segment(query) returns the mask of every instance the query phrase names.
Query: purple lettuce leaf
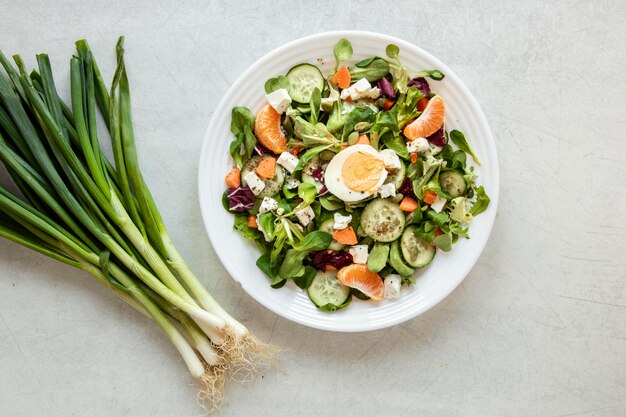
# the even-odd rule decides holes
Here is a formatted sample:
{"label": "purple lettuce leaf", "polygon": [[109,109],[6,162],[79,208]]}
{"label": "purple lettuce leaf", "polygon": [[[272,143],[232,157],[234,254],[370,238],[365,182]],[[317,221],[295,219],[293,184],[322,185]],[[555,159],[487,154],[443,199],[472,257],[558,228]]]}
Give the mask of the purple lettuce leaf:
{"label": "purple lettuce leaf", "polygon": [[429,142],[437,146],[443,147],[446,143],[444,131],[444,127],[442,126],[441,128],[431,135],[426,138]]}
{"label": "purple lettuce leaf", "polygon": [[227,191],[227,195],[229,202],[229,210],[235,212],[242,212],[253,207],[255,199],[255,195],[249,187],[239,187],[235,188],[229,188]]}
{"label": "purple lettuce leaf", "polygon": [[379,88],[381,92],[382,96],[383,96],[388,99],[395,100],[396,96],[394,89],[392,85],[387,78],[383,77],[384,78],[381,78],[377,85],[377,88]]}
{"label": "purple lettuce leaf", "polygon": [[425,78],[421,77],[419,77],[410,80],[407,85],[410,87],[412,86],[416,86],[422,93],[426,98],[429,98],[431,92],[430,87],[428,83]]}
{"label": "purple lettuce leaf", "polygon": [[311,265],[318,270],[326,271],[327,267],[331,266],[338,270],[353,263],[353,257],[348,251],[342,251],[323,250],[319,251],[311,251],[308,255],[311,261]]}
{"label": "purple lettuce leaf", "polygon": [[412,182],[411,178],[407,176],[398,190],[398,192],[406,196],[413,198],[417,197],[415,196]]}

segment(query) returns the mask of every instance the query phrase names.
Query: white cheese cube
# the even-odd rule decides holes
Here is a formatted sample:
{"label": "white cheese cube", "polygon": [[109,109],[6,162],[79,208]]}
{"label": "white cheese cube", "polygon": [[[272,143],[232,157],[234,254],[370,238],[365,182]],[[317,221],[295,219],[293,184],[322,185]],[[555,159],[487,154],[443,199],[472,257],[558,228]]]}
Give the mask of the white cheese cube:
{"label": "white cheese cube", "polygon": [[417,138],[407,144],[407,149],[409,153],[424,153],[430,150],[430,145],[427,139],[425,138]]}
{"label": "white cheese cube", "polygon": [[395,197],[396,195],[396,188],[394,184],[392,183],[387,183],[389,184],[384,184],[380,187],[379,192],[381,198]]}
{"label": "white cheese cube", "polygon": [[343,89],[340,94],[340,98],[343,100],[346,100],[349,96],[350,98],[350,90],[348,87],[347,89]]}
{"label": "white cheese cube", "polygon": [[368,92],[364,93],[364,97],[375,100],[376,99],[380,97],[381,93],[380,89],[377,87],[372,87]]}
{"label": "white cheese cube", "polygon": [[389,274],[384,280],[384,299],[393,299],[398,298],[400,291],[402,281],[400,276],[396,274]]}
{"label": "white cheese cube", "polygon": [[446,199],[441,198],[437,195],[434,202],[429,206],[435,211],[439,213],[443,208],[447,201]]}
{"label": "white cheese cube", "polygon": [[345,216],[339,213],[335,213],[334,216],[334,220],[333,229],[336,230],[342,230],[348,227],[349,223],[353,220],[351,215]]}
{"label": "white cheese cube", "polygon": [[262,213],[261,214],[276,210],[278,207],[278,202],[274,199],[270,197],[264,197],[261,204],[259,208],[259,213]]}
{"label": "white cheese cube", "polygon": [[259,178],[256,173],[252,171],[244,175],[243,178],[247,185],[252,191],[256,195],[263,191],[265,187],[264,181]]}
{"label": "white cheese cube", "polygon": [[276,162],[283,167],[292,174],[299,162],[299,158],[292,154],[288,152],[283,152],[279,157]]}
{"label": "white cheese cube", "polygon": [[291,190],[296,188],[300,185],[301,181],[297,179],[290,176],[290,177],[287,178],[285,184],[286,188]]}
{"label": "white cheese cube", "polygon": [[350,247],[349,252],[353,258],[353,262],[357,264],[366,264],[369,256],[368,251],[368,245],[355,245]]}
{"label": "white cheese cube", "polygon": [[390,149],[385,149],[379,152],[382,157],[386,170],[395,171],[401,168],[401,162],[399,157],[396,152]]}
{"label": "white cheese cube", "polygon": [[306,227],[315,217],[315,215],[311,207],[307,205],[307,207],[296,212],[296,216],[302,225]]}
{"label": "white cheese cube", "polygon": [[362,78],[354,84],[349,88],[349,93],[352,100],[357,100],[367,96],[371,89],[371,86],[369,82],[366,78]]}
{"label": "white cheese cube", "polygon": [[266,95],[266,98],[271,107],[272,107],[280,114],[284,113],[290,105],[292,101],[286,89],[278,89],[271,93]]}

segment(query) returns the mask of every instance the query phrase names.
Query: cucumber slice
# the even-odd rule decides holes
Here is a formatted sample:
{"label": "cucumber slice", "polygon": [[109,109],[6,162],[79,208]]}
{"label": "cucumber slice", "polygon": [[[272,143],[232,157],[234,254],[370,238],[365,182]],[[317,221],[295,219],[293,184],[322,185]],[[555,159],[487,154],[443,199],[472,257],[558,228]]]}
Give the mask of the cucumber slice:
{"label": "cucumber slice", "polygon": [[350,288],[342,284],[337,277],[337,271],[318,271],[307,291],[309,297],[317,307],[329,310],[333,310],[338,308],[347,301],[350,295]]}
{"label": "cucumber slice", "polygon": [[416,236],[414,233],[418,226],[411,225],[405,229],[401,239],[400,245],[403,257],[410,266],[417,268],[423,267],[429,264],[433,259],[437,249],[424,240]]}
{"label": "cucumber slice", "polygon": [[302,173],[302,181],[315,185],[318,192],[320,192],[324,185],[313,177],[312,174],[317,168],[322,168],[322,172],[328,164],[328,162],[323,160],[317,155],[307,162],[303,168]]}
{"label": "cucumber slice", "polygon": [[466,189],[466,183],[464,178],[462,174],[458,172],[453,170],[448,170],[440,173],[439,178],[440,185],[442,189],[454,198],[458,197],[464,194]]}
{"label": "cucumber slice", "polygon": [[[330,218],[325,221],[319,226],[319,230],[322,231],[332,234],[334,231],[333,227],[334,223],[334,218]],[[342,244],[333,239],[333,240],[329,246],[329,249],[336,251],[342,250],[342,249],[346,246]]]}
{"label": "cucumber slice", "polygon": [[405,225],[405,216],[398,204],[388,200],[382,199],[375,199],[364,208],[361,215],[360,224],[363,231],[366,235],[379,242],[390,242],[398,239],[401,235]]}
{"label": "cucumber slice", "polygon": [[385,181],[385,183],[393,183],[397,191],[400,187],[401,187],[406,175],[406,167],[403,162],[402,164],[401,162],[401,167],[395,173],[388,175]]}
{"label": "cucumber slice", "polygon": [[370,253],[367,261],[368,269],[373,272],[380,272],[384,268],[387,263],[388,258],[390,249],[388,244],[380,243],[375,243]]}
{"label": "cucumber slice", "polygon": [[309,103],[313,92],[315,88],[318,88],[321,93],[324,89],[324,78],[321,72],[316,66],[309,64],[301,64],[291,68],[286,75],[289,85],[288,92],[293,100],[299,103]]}
{"label": "cucumber slice", "polygon": [[[259,193],[258,197],[271,197],[278,193],[281,189],[285,180],[285,174],[284,169],[280,166],[276,164],[276,175],[272,178],[263,180],[265,184],[265,188]],[[255,171],[261,161],[272,157],[267,155],[263,156],[259,155],[255,155],[248,160],[243,166],[241,170],[241,186],[247,186],[244,177],[247,173]]]}
{"label": "cucumber slice", "polygon": [[402,258],[398,241],[396,239],[391,245],[389,259],[389,263],[395,270],[399,275],[404,276],[409,276],[414,273],[414,269],[405,264]]}

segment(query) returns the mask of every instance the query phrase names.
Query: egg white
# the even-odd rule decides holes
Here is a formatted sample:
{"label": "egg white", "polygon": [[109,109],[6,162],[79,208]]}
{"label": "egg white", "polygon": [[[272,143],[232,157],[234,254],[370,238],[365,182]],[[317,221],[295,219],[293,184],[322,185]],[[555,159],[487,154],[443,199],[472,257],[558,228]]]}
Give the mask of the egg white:
{"label": "egg white", "polygon": [[375,186],[370,190],[363,192],[354,191],[346,185],[342,176],[342,172],[343,166],[348,157],[357,152],[361,152],[369,154],[383,161],[382,156],[370,145],[359,144],[350,146],[336,154],[331,160],[326,169],[325,174],[325,184],[330,193],[343,201],[350,202],[360,201],[375,194],[384,182],[387,176],[387,171],[382,169],[379,180]]}

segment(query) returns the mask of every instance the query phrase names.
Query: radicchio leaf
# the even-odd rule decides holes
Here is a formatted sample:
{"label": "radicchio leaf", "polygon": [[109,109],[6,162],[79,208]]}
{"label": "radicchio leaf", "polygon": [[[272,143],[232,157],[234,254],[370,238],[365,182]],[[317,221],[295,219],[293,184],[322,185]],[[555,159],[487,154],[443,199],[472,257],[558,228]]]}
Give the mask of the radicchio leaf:
{"label": "radicchio leaf", "polygon": [[311,177],[312,177],[316,180],[322,184],[325,184],[324,177],[324,171],[322,166],[319,166],[315,168],[310,172]]}
{"label": "radicchio leaf", "polygon": [[229,202],[229,210],[235,212],[243,212],[248,209],[252,208],[254,205],[255,195],[249,187],[238,187],[236,188],[229,188],[227,191],[227,195]]}
{"label": "radicchio leaf", "polygon": [[415,198],[416,197],[414,193],[413,186],[411,178],[407,176],[398,190],[398,192],[402,194],[411,198]]}
{"label": "radicchio leaf", "polygon": [[383,96],[388,99],[395,100],[396,96],[395,92],[392,85],[387,78],[383,77],[384,78],[381,78],[377,85],[377,88],[379,88],[381,92],[382,96]]}
{"label": "radicchio leaf", "polygon": [[321,250],[323,251],[311,251],[308,255],[311,260],[311,263],[314,268],[318,270],[326,271],[327,267],[331,266],[338,270],[353,263],[353,257],[348,251],[343,251]]}
{"label": "radicchio leaf", "polygon": [[410,87],[412,86],[416,86],[422,93],[426,98],[429,98],[431,93],[429,84],[428,83],[425,78],[421,77],[417,77],[419,78],[414,78],[409,81],[407,85]]}
{"label": "radicchio leaf", "polygon": [[446,143],[443,124],[442,127],[434,133],[426,138],[429,142],[437,146],[443,147]]}

